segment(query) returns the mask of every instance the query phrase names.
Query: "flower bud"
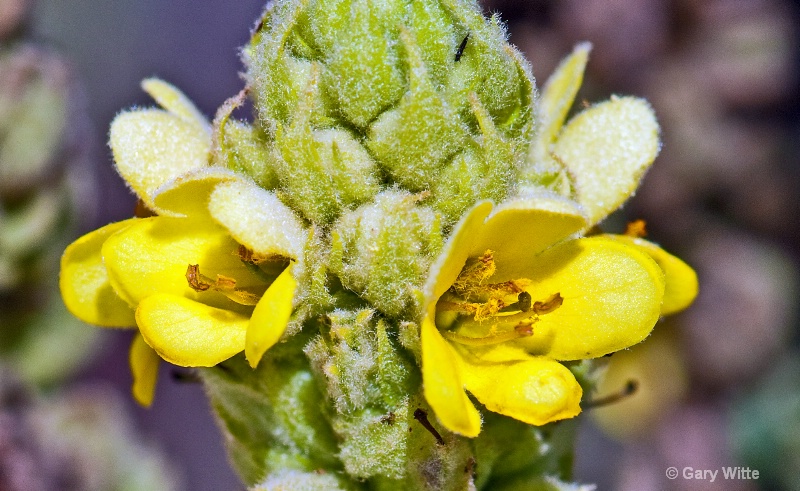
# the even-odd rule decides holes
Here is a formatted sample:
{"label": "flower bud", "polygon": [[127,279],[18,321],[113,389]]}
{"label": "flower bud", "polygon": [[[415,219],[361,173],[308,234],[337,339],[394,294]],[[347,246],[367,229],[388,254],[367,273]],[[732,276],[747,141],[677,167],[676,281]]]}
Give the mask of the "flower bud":
{"label": "flower bud", "polygon": [[[426,404],[416,393],[419,382],[418,375],[409,358],[394,339],[394,329],[370,310],[334,311],[328,317],[328,327],[304,348],[318,379],[324,380],[328,397],[335,410],[332,423],[339,443],[339,456],[347,474],[359,480],[369,479],[378,484],[377,489],[464,489],[469,475],[463,471],[469,448],[466,440],[448,436],[448,451],[441,451],[434,437],[416,419]],[[431,474],[423,469],[436,467],[439,471]]]}
{"label": "flower bud", "polygon": [[335,224],[333,232],[333,250],[330,268],[340,277],[342,284],[373,304],[377,309],[390,316],[397,316],[414,302],[414,289],[420,289],[431,261],[441,247],[442,239],[438,215],[431,208],[417,204],[418,197],[402,191],[390,190],[379,194],[374,202],[346,214]]}
{"label": "flower bud", "polygon": [[[497,18],[487,21],[471,1],[369,2],[361,0],[300,0],[277,3],[268,9],[244,54],[257,113],[257,123],[276,143],[281,159],[282,186],[292,201],[311,221],[327,222],[378,192],[379,183],[398,186],[412,192],[431,191],[430,200],[450,224],[478,199],[502,200],[512,187],[527,148],[532,124],[533,84],[527,63],[505,40],[505,33]],[[337,142],[330,150],[325,142],[332,140]],[[345,145],[330,137],[335,134]]]}

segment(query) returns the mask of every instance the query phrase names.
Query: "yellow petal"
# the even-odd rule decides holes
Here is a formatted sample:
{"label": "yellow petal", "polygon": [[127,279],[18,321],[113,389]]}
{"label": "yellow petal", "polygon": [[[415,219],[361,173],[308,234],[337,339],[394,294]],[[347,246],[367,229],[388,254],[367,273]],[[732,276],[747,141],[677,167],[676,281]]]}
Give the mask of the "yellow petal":
{"label": "yellow petal", "polygon": [[245,347],[245,355],[252,368],[256,367],[265,352],[279,341],[285,331],[292,312],[292,304],[297,283],[292,273],[293,267],[289,266],[275,280],[266,291],[256,306],[251,317],[247,331]]}
{"label": "yellow petal", "polygon": [[429,276],[423,291],[426,299],[426,311],[433,308],[441,295],[451,286],[460,273],[465,264],[477,235],[492,207],[491,202],[485,201],[478,204],[468,211],[455,226],[450,237],[444,246],[442,251],[429,269]]}
{"label": "yellow petal", "polygon": [[85,322],[96,325],[111,327],[132,327],[136,326],[132,307],[117,295],[109,282],[108,274],[101,255],[101,247],[109,236],[134,224],[139,219],[130,219],[107,225],[80,238],[67,247],[61,259],[61,268],[59,284],[64,304],[71,313]]}
{"label": "yellow petal", "polygon": [[633,194],[641,178],[656,157],[659,149],[658,126],[653,111],[645,100],[628,97],[615,98],[581,112],[569,122],[556,142],[553,151],[570,171],[576,188],[578,200],[585,208],[591,225],[597,223],[615,210]]}
{"label": "yellow petal", "polygon": [[110,142],[117,170],[137,194],[151,209],[155,209],[152,197],[154,191],[164,184],[187,172],[207,166],[211,142],[209,134],[198,126],[172,114],[159,110],[147,109],[126,112],[119,114],[112,123],[110,133]]}
{"label": "yellow petal", "polygon": [[573,196],[573,187],[563,164],[552,156],[552,145],[561,129],[581,85],[591,45],[585,42],[577,45],[569,56],[565,58],[547,81],[540,97],[537,102],[537,127],[529,149],[528,161],[530,165],[522,174],[522,181],[519,191],[522,195],[526,195],[544,186],[566,196]]}
{"label": "yellow petal", "polygon": [[203,275],[214,278],[219,274],[235,279],[237,288],[256,288],[265,286],[264,280],[250,272],[236,254],[239,246],[223,229],[215,224],[188,218],[154,217],[140,220],[130,227],[110,237],[101,248],[111,284],[117,293],[131,305],[137,305],[142,299],[157,293],[169,293],[200,301],[210,305],[245,312],[249,309],[235,303],[220,293],[213,291],[197,292],[190,287],[185,276],[188,266],[198,264]]}
{"label": "yellow petal", "polygon": [[210,133],[211,129],[210,125],[206,119],[189,98],[184,95],[181,91],[172,85],[162,80],[155,78],[150,78],[142,81],[141,85],[143,90],[149,94],[159,105],[171,113],[191,123],[196,124]]}
{"label": "yellow petal", "polygon": [[661,315],[669,315],[683,310],[692,304],[698,293],[699,288],[697,274],[690,266],[680,259],[670,254],[657,245],[644,239],[618,235],[609,235],[609,237],[635,247],[648,254],[661,268],[665,275],[665,289],[661,311]]}
{"label": "yellow petal", "polygon": [[554,141],[556,136],[561,129],[571,106],[582,83],[585,69],[591,49],[591,43],[585,42],[577,45],[571,54],[562,61],[555,71],[548,79],[543,89],[539,102],[539,116],[543,123],[538,135],[541,144],[545,149]]}
{"label": "yellow petal", "polygon": [[242,179],[231,170],[216,166],[212,166],[199,169],[186,173],[164,184],[153,192],[154,210],[160,215],[180,215],[201,218],[209,217],[208,205],[210,197],[216,186],[220,183]]}
{"label": "yellow petal", "polygon": [[161,359],[158,355],[144,340],[141,334],[137,333],[130,347],[129,360],[133,380],[132,389],[132,393],[136,401],[141,405],[148,408],[152,403],[155,391],[158,375],[159,366]]}
{"label": "yellow petal", "polygon": [[582,394],[582,389],[571,372],[560,363],[544,357],[527,356],[521,359],[517,357],[503,362],[483,360],[471,355],[467,349],[458,351],[461,356],[461,373],[467,390],[490,410],[519,420],[532,425],[542,425],[555,421],[576,416],[581,410],[579,405]]}
{"label": "yellow petal", "polygon": [[471,402],[464,391],[464,386],[459,371],[458,356],[450,345],[441,335],[431,319],[427,315],[423,320],[421,330],[422,365],[424,395],[427,401],[433,409],[441,423],[450,431],[469,437],[475,437],[479,434],[481,423],[480,414]]}
{"label": "yellow petal", "polygon": [[296,213],[284,204],[273,194],[248,181],[232,181],[218,185],[210,197],[209,210],[214,219],[227,228],[234,238],[255,252],[267,255],[276,254],[287,257],[298,258],[302,252],[308,234]]}
{"label": "yellow petal", "polygon": [[586,220],[577,204],[565,198],[554,196],[514,201],[498,206],[478,231],[469,256],[478,257],[488,249],[493,250],[497,269],[490,281],[500,282],[519,277],[517,273],[517,259],[530,257],[583,229],[586,225]]}
{"label": "yellow petal", "polygon": [[242,351],[245,345],[245,339],[249,318],[231,311],[212,307],[183,297],[169,294],[157,294],[146,298],[140,303],[136,311],[136,321],[145,340],[164,360],[179,366],[213,366]]}
{"label": "yellow petal", "polygon": [[664,288],[664,275],[658,265],[646,254],[637,249],[604,237],[593,237],[568,241],[537,256],[520,274],[534,282],[527,290],[534,300],[544,301],[557,292],[563,299],[561,306],[550,312],[539,316],[539,321],[533,324],[533,336],[515,341],[529,349],[531,353],[544,355],[561,360],[572,360],[597,357],[631,346],[643,340],[651,331],[659,317]]}

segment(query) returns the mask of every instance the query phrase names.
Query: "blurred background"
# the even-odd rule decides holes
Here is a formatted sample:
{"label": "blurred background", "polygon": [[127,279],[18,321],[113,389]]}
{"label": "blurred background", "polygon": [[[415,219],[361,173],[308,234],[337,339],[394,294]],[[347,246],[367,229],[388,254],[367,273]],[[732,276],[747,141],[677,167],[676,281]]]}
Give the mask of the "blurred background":
{"label": "blurred background", "polygon": [[[661,322],[645,343],[609,358],[608,376],[597,396],[618,392],[630,380],[637,380],[639,391],[621,402],[583,414],[574,479],[617,490],[712,489],[800,489],[800,367],[797,308],[800,247],[800,8],[787,0],[485,0],[486,12],[498,12],[509,26],[511,42],[526,53],[540,86],[577,41],[590,40],[594,46],[579,101],[596,102],[616,93],[646,97],[654,106],[662,127],[663,150],[635,198],[603,225],[608,232],[623,232],[626,220],[646,219],[649,237],[697,268],[701,294],[688,311]],[[162,370],[153,408],[139,409],[130,397],[127,353],[131,332],[87,328],[66,314],[57,296],[58,257],[66,244],[93,228],[132,216],[135,200],[113,169],[106,141],[110,120],[123,108],[152,104],[138,86],[141,79],[155,75],[180,87],[210,118],[225,99],[242,89],[238,53],[263,5],[261,0],[219,1],[0,0],[0,447],[0,489],[111,489],[242,490],[227,464],[221,440],[200,385],[178,381],[169,369]],[[747,466],[760,472],[759,480],[702,482],[664,477],[667,467],[702,469]]]}

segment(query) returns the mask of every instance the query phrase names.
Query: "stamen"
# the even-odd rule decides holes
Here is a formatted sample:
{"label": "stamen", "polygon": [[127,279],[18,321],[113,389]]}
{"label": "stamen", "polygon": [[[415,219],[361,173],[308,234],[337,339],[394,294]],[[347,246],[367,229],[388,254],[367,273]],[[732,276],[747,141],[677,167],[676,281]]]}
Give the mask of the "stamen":
{"label": "stamen", "polygon": [[451,287],[458,295],[468,297],[475,292],[476,288],[495,273],[496,269],[492,250],[488,250],[480,257],[469,260]]}
{"label": "stamen", "polygon": [[591,409],[609,405],[619,402],[631,396],[637,392],[639,386],[639,382],[631,378],[620,391],[610,394],[606,396],[583,402],[583,409]]}
{"label": "stamen", "polygon": [[284,257],[276,255],[269,255],[257,253],[249,249],[243,245],[239,245],[238,249],[236,253],[242,261],[258,265],[266,262],[281,261],[285,261]]}
{"label": "stamen", "polygon": [[440,301],[436,307],[438,311],[451,311],[466,315],[474,315],[474,320],[480,322],[494,316],[506,306],[502,299],[492,298],[484,303],[460,302]]}
{"label": "stamen", "polygon": [[233,254],[238,256],[248,270],[265,281],[267,283],[271,283],[288,265],[290,261],[288,258],[275,254],[270,255],[257,253],[249,249],[243,245],[239,245],[238,249]]}
{"label": "stamen", "polygon": [[186,278],[188,282],[190,287],[196,291],[200,292],[209,290],[211,287],[211,283],[207,279],[207,278],[199,273],[199,264],[197,265],[189,265],[186,274]]}
{"label": "stamen", "polygon": [[528,311],[523,311],[520,307],[520,301],[507,307],[506,311],[514,306],[521,311],[514,314],[504,316],[500,315],[494,318],[505,323],[514,322],[525,322],[531,319],[536,319],[538,315],[542,315],[553,312],[563,304],[563,298],[558,291],[543,302],[539,301],[535,302]]}
{"label": "stamen", "polygon": [[465,302],[454,302],[441,300],[437,303],[436,308],[437,311],[445,311],[456,312],[460,314],[468,314],[473,315],[477,312],[480,305],[479,303]]}
{"label": "stamen", "polygon": [[[450,289],[450,294],[436,304],[436,310],[440,312],[450,312],[465,316],[455,321],[457,325],[464,326],[471,325],[480,329],[477,325],[491,318],[492,322],[488,335],[479,337],[464,336],[450,330],[440,331],[445,338],[451,341],[470,346],[484,346],[501,343],[533,335],[533,324],[539,320],[539,316],[552,312],[560,307],[564,300],[558,291],[545,300],[533,302],[531,294],[525,290],[532,282],[527,277],[498,283],[483,283],[495,273],[496,267],[493,250],[486,250],[482,256],[469,259]],[[506,300],[511,295],[517,295],[517,301],[508,305]],[[503,325],[504,332],[497,333],[497,325]],[[472,319],[464,318],[471,315]]]}
{"label": "stamen", "polygon": [[521,322],[515,326],[513,330],[484,337],[470,337],[461,335],[451,331],[441,331],[441,334],[448,340],[469,346],[485,346],[507,342],[524,337],[528,337],[533,335],[533,329],[532,325],[535,320],[528,322]]}
{"label": "stamen", "polygon": [[497,314],[497,312],[505,306],[505,303],[500,299],[493,298],[483,304],[479,304],[479,306],[475,313],[474,320],[480,322],[493,316]]}
{"label": "stamen", "polygon": [[[457,302],[442,300],[436,306],[437,311],[447,311],[454,312],[464,315],[473,315],[473,321],[480,323],[490,318],[507,325],[513,322],[518,323],[515,329],[525,326],[529,326],[538,320],[538,316],[552,312],[563,304],[563,297],[557,292],[544,301],[538,301],[531,304],[532,299],[529,293],[524,291],[519,293],[517,302],[506,306],[501,299],[491,299],[485,303]],[[447,338],[460,343],[470,345],[482,345],[508,341],[521,336],[510,333],[480,338],[470,338],[461,336],[449,331],[442,331],[443,335]],[[531,335],[532,333],[522,335]],[[511,315],[503,315],[507,313]]]}
{"label": "stamen", "polygon": [[514,294],[518,294],[523,291],[527,286],[531,284],[531,281],[527,279],[520,279],[497,283],[492,283],[474,287],[472,293],[476,295],[493,296],[504,296]]}
{"label": "stamen", "polygon": [[252,293],[236,288],[236,279],[218,274],[216,281],[200,273],[199,266],[190,264],[187,269],[185,276],[190,287],[196,291],[201,292],[210,290],[219,292],[231,300],[242,305],[256,305],[261,297]]}
{"label": "stamen", "polygon": [[624,235],[635,238],[642,238],[647,235],[646,226],[646,221],[642,219],[638,219],[628,223],[625,230]]}
{"label": "stamen", "polygon": [[544,314],[549,313],[555,310],[563,304],[563,298],[558,292],[550,296],[546,301],[542,302],[538,301],[533,304],[531,310],[537,314]]}
{"label": "stamen", "polygon": [[527,337],[533,335],[533,324],[537,320],[528,320],[530,321],[521,322],[514,327],[515,331],[522,337]]}

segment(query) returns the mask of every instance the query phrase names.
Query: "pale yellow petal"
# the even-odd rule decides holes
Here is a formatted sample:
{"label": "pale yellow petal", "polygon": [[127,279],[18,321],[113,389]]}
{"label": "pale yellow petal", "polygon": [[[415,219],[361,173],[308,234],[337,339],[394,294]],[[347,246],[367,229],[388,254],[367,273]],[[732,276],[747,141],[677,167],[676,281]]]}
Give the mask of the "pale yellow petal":
{"label": "pale yellow petal", "polygon": [[275,254],[287,257],[298,258],[301,254],[308,236],[306,229],[296,213],[285,205],[273,194],[248,181],[232,181],[218,185],[210,197],[209,210],[214,219],[227,228],[234,238],[255,252],[267,255]]}
{"label": "pale yellow petal", "polygon": [[538,114],[542,121],[538,136],[539,143],[545,148],[555,140],[556,136],[561,129],[578,91],[583,81],[583,77],[591,47],[591,43],[585,42],[577,45],[571,54],[562,61],[555,71],[548,79],[544,87],[538,104],[539,110]]}
{"label": "pale yellow petal", "polygon": [[249,318],[231,311],[212,307],[183,297],[169,294],[157,294],[145,298],[139,305],[136,311],[136,320],[144,340],[165,360],[179,366],[203,367],[213,366],[229,358],[243,350]]}
{"label": "pale yellow petal", "polygon": [[426,310],[432,309],[438,299],[453,283],[460,273],[472,249],[478,233],[492,209],[492,202],[484,201],[476,205],[464,215],[454,228],[448,240],[437,258],[429,269],[429,275],[423,291],[426,299]]}
{"label": "pale yellow petal", "polygon": [[580,413],[580,402],[582,395],[582,389],[569,369],[557,362],[545,357],[528,356],[521,360],[517,358],[505,361],[486,361],[470,355],[468,350],[461,349],[461,375],[467,390],[489,410],[511,417],[532,425],[542,425],[555,421],[573,417]]}
{"label": "pale yellow petal", "polygon": [[110,142],[117,170],[139,197],[151,208],[155,208],[152,198],[154,191],[167,182],[190,171],[207,167],[211,141],[209,134],[200,127],[168,112],[154,109],[145,109],[126,112],[119,114],[112,123],[110,133]]}
{"label": "pale yellow petal", "polygon": [[59,284],[64,304],[71,313],[85,322],[99,326],[114,327],[135,327],[134,310],[112,288],[101,254],[101,248],[109,236],[136,223],[138,219],[130,219],[107,225],[80,238],[67,247],[61,259],[61,268]]}
{"label": "pale yellow petal", "polygon": [[500,282],[518,278],[517,261],[521,258],[529,258],[586,227],[586,220],[579,206],[574,202],[565,198],[554,196],[508,202],[497,207],[478,231],[469,253],[469,257],[479,257],[487,250],[493,250],[497,269],[490,281]]}
{"label": "pale yellow petal", "polygon": [[657,426],[673,414],[676,408],[683,404],[689,391],[689,378],[683,351],[678,340],[678,331],[671,326],[659,326],[648,339],[633,349],[620,351],[611,358],[607,369],[597,388],[596,397],[602,398],[623,391],[630,381],[635,381],[637,388],[634,393],[615,403],[593,409],[590,413],[595,422],[608,434],[620,440],[627,440],[638,437],[645,437],[652,432],[652,428]]}
{"label": "pale yellow petal", "polygon": [[132,388],[132,393],[136,401],[141,405],[148,408],[152,403],[154,396],[158,375],[159,366],[161,359],[158,355],[145,341],[141,334],[137,333],[130,347],[129,359],[130,367],[133,379]]}
{"label": "pale yellow petal", "polygon": [[667,252],[657,245],[644,239],[618,235],[609,235],[608,237],[636,247],[649,255],[661,268],[665,275],[665,289],[661,311],[661,315],[669,315],[683,310],[692,304],[698,293],[699,289],[697,274],[690,266],[680,259]]}
{"label": "pale yellow petal", "polygon": [[164,81],[157,78],[150,78],[142,81],[141,84],[142,89],[150,95],[158,104],[169,112],[191,123],[196,124],[210,133],[211,129],[210,124],[189,98],[184,95],[181,91],[172,85]]}
{"label": "pale yellow petal", "polygon": [[426,316],[423,320],[421,328],[421,336],[423,387],[425,397],[441,423],[450,431],[469,437],[475,437],[480,433],[481,421],[480,414],[466,395],[459,370],[458,356],[448,342],[443,338],[430,318]]}
{"label": "pale yellow petal", "polygon": [[102,251],[111,284],[120,296],[133,305],[155,293],[169,293],[200,301],[210,305],[245,312],[249,308],[236,304],[222,294],[211,290],[197,292],[190,287],[185,275],[189,265],[199,265],[200,273],[214,279],[218,273],[236,280],[236,287],[242,289],[265,287],[265,280],[249,271],[237,254],[239,246],[222,228],[213,223],[185,218],[154,217],[140,220],[130,227],[110,237],[103,246]]}
{"label": "pale yellow petal", "polygon": [[555,143],[553,151],[569,170],[577,192],[578,201],[585,207],[591,225],[597,223],[625,202],[635,192],[640,180],[655,158],[659,150],[659,128],[652,109],[645,100],[629,97],[615,98],[581,112],[569,122]]}
{"label": "pale yellow petal", "polygon": [[160,215],[178,215],[209,219],[209,199],[216,186],[220,183],[243,179],[224,167],[212,166],[191,171],[167,182],[153,192],[154,210]]}
{"label": "pale yellow petal", "polygon": [[533,324],[533,335],[515,342],[529,348],[531,353],[544,355],[561,360],[572,360],[597,357],[631,346],[643,340],[651,331],[659,317],[664,288],[664,275],[658,265],[646,254],[637,249],[603,237],[593,237],[568,241],[539,255],[521,273],[534,281],[527,289],[534,301],[545,301],[557,292],[563,299],[561,306],[550,312],[539,316],[539,320]]}
{"label": "pale yellow petal", "polygon": [[255,368],[266,351],[279,341],[285,331],[292,313],[292,304],[297,283],[292,273],[293,267],[289,266],[275,280],[266,291],[256,306],[251,317],[247,331],[245,347],[245,355],[251,367]]}

